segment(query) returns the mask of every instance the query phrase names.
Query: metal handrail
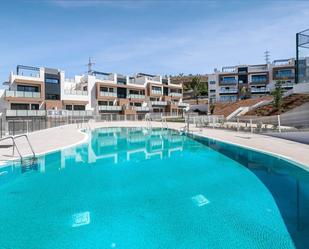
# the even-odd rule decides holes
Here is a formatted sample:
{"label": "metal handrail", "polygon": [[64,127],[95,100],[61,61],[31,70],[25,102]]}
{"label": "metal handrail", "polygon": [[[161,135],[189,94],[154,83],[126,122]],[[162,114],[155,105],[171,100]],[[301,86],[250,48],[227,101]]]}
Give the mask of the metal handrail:
{"label": "metal handrail", "polygon": [[[19,152],[18,147],[15,141],[17,138],[25,137],[32,152],[33,156],[34,159],[36,156],[32,146],[30,142],[27,134],[20,134],[22,135],[18,135],[14,137],[13,138],[15,145],[15,146]],[[22,155],[19,153],[21,160],[23,159]]]}
{"label": "metal handrail", "polygon": [[16,148],[16,149],[20,158],[22,159],[21,153],[20,152],[15,142],[15,140],[14,136],[7,136],[9,137],[2,138],[1,137],[0,142],[8,139],[11,139],[13,144],[13,151],[12,155],[14,156],[15,152],[14,154],[15,150],[15,146]]}

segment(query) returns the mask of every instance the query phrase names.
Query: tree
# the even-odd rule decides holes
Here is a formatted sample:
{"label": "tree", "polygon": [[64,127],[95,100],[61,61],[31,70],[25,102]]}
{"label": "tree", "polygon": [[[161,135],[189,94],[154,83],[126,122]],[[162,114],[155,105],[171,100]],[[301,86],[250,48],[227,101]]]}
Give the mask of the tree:
{"label": "tree", "polygon": [[274,102],[273,103],[275,108],[277,108],[281,113],[283,98],[283,90],[281,86],[281,81],[277,81],[275,85],[275,89],[271,93],[274,98]]}
{"label": "tree", "polygon": [[208,93],[208,87],[206,83],[201,82],[201,79],[202,78],[194,76],[196,77],[193,77],[190,83],[186,85],[186,90],[191,90],[192,92],[193,97],[196,101],[196,104],[200,104],[199,103],[198,97],[201,95],[207,95]]}

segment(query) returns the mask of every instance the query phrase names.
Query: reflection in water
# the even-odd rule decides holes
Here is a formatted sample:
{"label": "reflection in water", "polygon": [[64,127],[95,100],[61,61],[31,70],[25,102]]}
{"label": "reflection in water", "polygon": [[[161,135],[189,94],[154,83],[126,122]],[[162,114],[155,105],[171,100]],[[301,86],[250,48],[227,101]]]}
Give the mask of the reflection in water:
{"label": "reflection in water", "polygon": [[301,168],[285,160],[279,158],[242,148],[210,139],[193,136],[194,139],[211,148],[219,152],[240,163],[249,169],[259,178],[272,194],[276,202],[287,227],[297,248],[309,249],[309,173]]}
{"label": "reflection in water", "polygon": [[[112,161],[115,164],[127,161],[135,160],[135,155],[138,155],[138,160],[147,160],[153,158],[163,159],[168,157],[172,157],[173,153],[184,151],[183,150],[184,137],[178,134],[178,132],[167,130],[148,130],[141,128],[128,129],[124,130],[117,128],[104,128],[102,129],[96,130],[89,134],[92,142],[83,146],[69,149],[61,152],[61,169],[65,168],[66,161],[76,160],[74,162],[81,162],[91,164],[99,161],[104,163],[104,160]],[[91,139],[93,137],[98,138],[99,139]]]}

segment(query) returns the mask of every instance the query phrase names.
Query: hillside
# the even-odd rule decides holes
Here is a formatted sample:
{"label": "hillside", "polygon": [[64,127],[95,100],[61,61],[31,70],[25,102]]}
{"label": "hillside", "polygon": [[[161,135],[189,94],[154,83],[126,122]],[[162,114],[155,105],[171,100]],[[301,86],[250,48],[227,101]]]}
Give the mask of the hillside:
{"label": "hillside", "polygon": [[239,108],[242,107],[249,107],[254,105],[262,101],[269,100],[273,98],[269,96],[265,96],[267,97],[256,98],[258,99],[252,99],[240,100],[235,102],[229,103],[217,103],[215,104],[214,113],[212,114],[217,115],[223,115],[226,117],[228,116]]}
{"label": "hillside", "polygon": [[267,116],[276,115],[289,111],[306,103],[309,103],[309,94],[293,94],[289,96],[284,98],[283,99],[282,110],[281,112],[276,108],[273,105],[273,103],[263,106],[248,112],[244,115],[253,116]]}

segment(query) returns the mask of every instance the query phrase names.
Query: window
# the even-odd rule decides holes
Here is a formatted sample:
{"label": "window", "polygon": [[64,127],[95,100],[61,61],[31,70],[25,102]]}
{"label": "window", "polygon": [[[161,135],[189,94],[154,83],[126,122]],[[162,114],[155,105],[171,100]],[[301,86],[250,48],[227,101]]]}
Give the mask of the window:
{"label": "window", "polygon": [[59,84],[59,79],[51,78],[46,78],[45,81],[45,83],[52,84]]}
{"label": "window", "polygon": [[46,97],[44,97],[48,100],[60,100],[60,95],[56,94],[46,94]]}
{"label": "window", "polygon": [[277,79],[278,78],[289,78],[294,77],[292,70],[293,69],[281,69],[283,70],[278,70],[275,74]]}
{"label": "window", "polygon": [[153,86],[152,85],[152,90],[157,91],[161,91],[161,87]]}
{"label": "window", "polygon": [[225,83],[229,83],[234,84],[235,83],[236,85],[237,82],[235,77],[221,77],[221,82]]}
{"label": "window", "polygon": [[72,110],[72,105],[66,105],[66,110]]}
{"label": "window", "polygon": [[85,106],[83,105],[74,105],[74,110],[85,110]]}
{"label": "window", "polygon": [[18,85],[17,85],[17,91],[32,92],[38,92],[39,90],[39,88],[35,86]]}
{"label": "window", "polygon": [[253,82],[257,83],[261,82],[265,83],[267,80],[267,76],[265,75],[252,75],[251,80]]}
{"label": "window", "polygon": [[216,84],[216,81],[211,81],[208,83],[212,84]]}
{"label": "window", "polygon": [[29,104],[12,103],[11,105],[11,109],[14,110],[29,110]]}
{"label": "window", "polygon": [[31,104],[31,110],[39,110],[39,104]]}

